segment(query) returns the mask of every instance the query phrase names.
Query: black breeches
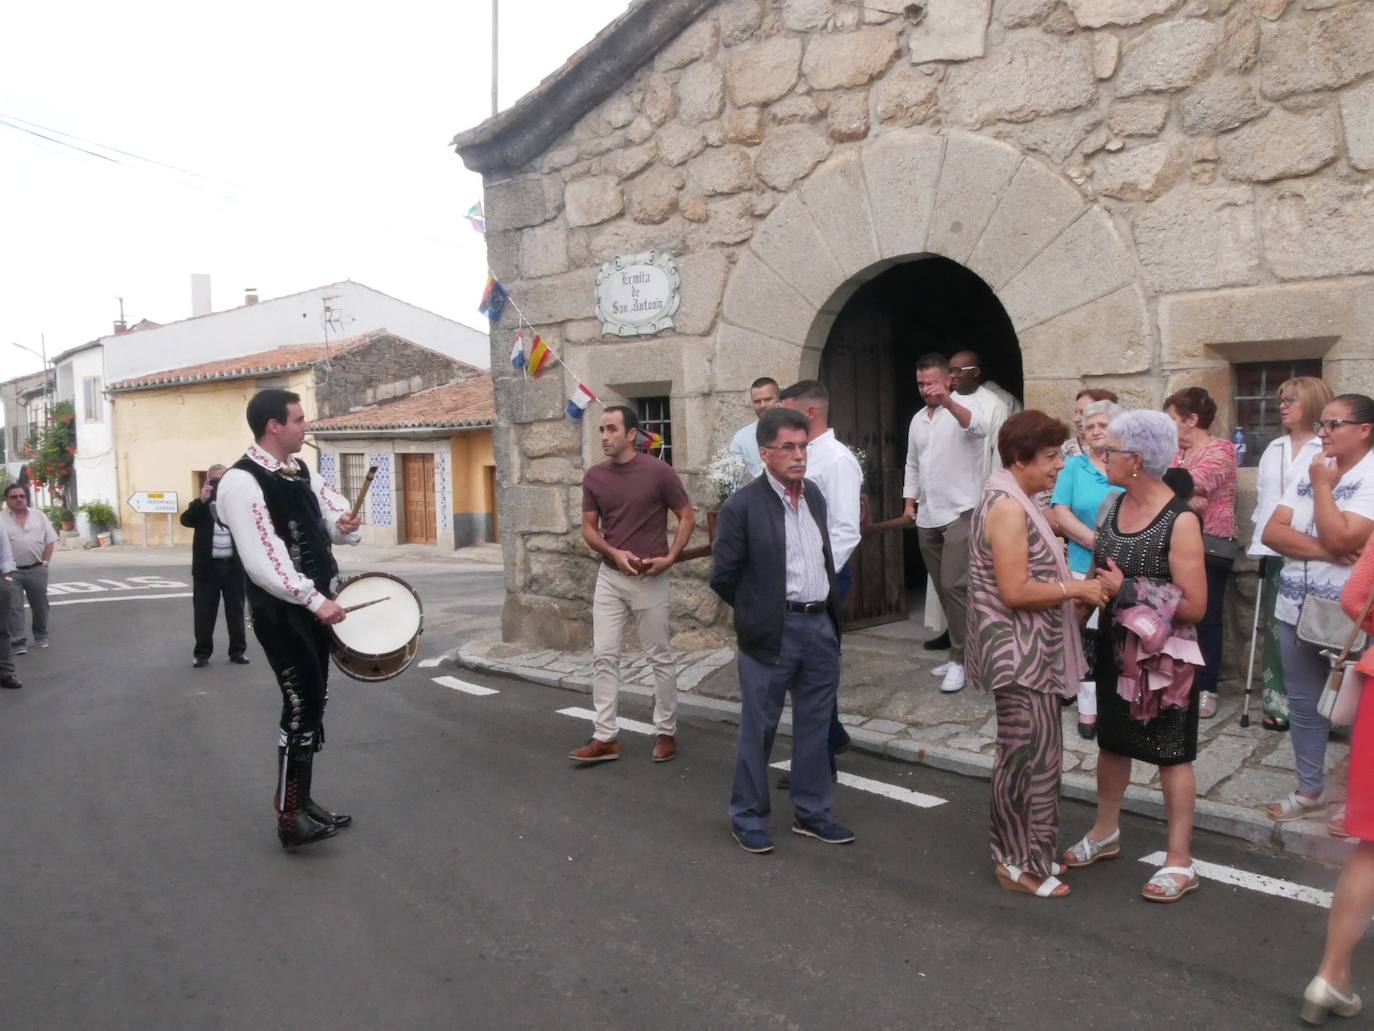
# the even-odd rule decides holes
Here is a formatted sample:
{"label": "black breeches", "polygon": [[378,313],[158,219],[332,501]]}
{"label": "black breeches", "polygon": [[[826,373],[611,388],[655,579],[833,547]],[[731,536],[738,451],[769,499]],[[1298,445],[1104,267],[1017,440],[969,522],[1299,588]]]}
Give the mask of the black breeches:
{"label": "black breeches", "polygon": [[327,628],[301,605],[253,606],[254,630],[278,682],[282,695],[282,707],[279,744],[293,750],[318,750],[323,740],[322,721],[327,700],[327,684],[330,649],[330,635]]}

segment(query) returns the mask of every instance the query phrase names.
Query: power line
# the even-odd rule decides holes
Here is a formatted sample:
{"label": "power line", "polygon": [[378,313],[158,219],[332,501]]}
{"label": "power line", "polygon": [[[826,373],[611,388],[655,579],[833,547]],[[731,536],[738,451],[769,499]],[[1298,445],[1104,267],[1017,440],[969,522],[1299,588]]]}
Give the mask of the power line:
{"label": "power line", "polygon": [[[0,123],[9,127],[71,148],[101,159],[121,163],[105,154],[87,149],[89,147],[94,147],[183,174],[205,179],[200,173],[95,141],[7,114],[0,113]],[[66,142],[73,139],[86,147]]]}

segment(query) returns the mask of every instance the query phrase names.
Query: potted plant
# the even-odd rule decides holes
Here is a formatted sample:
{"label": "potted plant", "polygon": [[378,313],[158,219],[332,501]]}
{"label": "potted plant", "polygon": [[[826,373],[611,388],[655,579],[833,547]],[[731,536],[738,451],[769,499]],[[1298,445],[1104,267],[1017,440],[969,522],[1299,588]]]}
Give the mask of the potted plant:
{"label": "potted plant", "polygon": [[75,527],[75,516],[71,510],[61,505],[54,505],[44,509],[51,523],[58,526],[64,531],[72,531]]}
{"label": "potted plant", "polygon": [[81,504],[79,508],[87,517],[101,547],[108,547],[111,542],[110,530],[118,525],[117,517],[113,508],[107,503],[103,501],[94,501]]}

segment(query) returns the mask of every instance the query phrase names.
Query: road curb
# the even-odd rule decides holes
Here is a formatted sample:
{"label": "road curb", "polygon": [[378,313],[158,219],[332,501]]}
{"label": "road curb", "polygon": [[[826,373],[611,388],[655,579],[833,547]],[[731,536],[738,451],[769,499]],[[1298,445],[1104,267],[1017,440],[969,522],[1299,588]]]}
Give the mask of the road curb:
{"label": "road curb", "polygon": [[[1276,823],[1247,808],[1198,798],[1196,802],[1195,827],[1287,853],[1340,865],[1354,849],[1354,843],[1333,838],[1326,833],[1323,821],[1313,820]],[[993,757],[914,741],[850,726],[851,747],[866,754],[984,780],[991,779]],[[518,668],[470,653],[464,655],[460,647],[445,654],[440,663],[590,695],[590,682],[586,677],[530,668]],[[738,723],[740,703],[679,692],[679,711],[716,722]],[[1122,809],[1164,822],[1165,810],[1161,792],[1133,784],[1128,787]],[[1062,777],[1062,796],[1091,804],[1096,798],[1095,777],[1069,771]],[[654,689],[638,685],[622,685],[622,693],[652,700]],[[779,733],[791,737],[791,721],[785,715],[779,725]]]}

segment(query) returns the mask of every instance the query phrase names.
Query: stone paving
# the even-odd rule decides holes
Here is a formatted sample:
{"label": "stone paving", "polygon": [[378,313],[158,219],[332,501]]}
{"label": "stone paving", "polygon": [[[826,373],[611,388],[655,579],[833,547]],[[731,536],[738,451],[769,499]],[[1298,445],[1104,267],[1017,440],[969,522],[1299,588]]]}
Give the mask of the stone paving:
{"label": "stone paving", "polygon": [[[970,686],[955,694],[943,695],[930,671],[946,654],[921,649],[922,629],[900,624],[845,635],[840,698],[841,718],[860,750],[984,778],[989,777],[995,752],[996,721],[990,696]],[[1256,693],[1248,729],[1240,726],[1242,684],[1224,682],[1218,716],[1201,724],[1202,741],[1197,762],[1198,826],[1287,850],[1335,861],[1351,846],[1326,835],[1324,818],[1278,825],[1264,817],[1263,804],[1283,797],[1295,787],[1293,753],[1289,735],[1264,731]],[[589,693],[593,660],[589,652],[530,651],[528,647],[476,640],[460,648],[452,658],[465,667],[512,675],[532,682]],[[739,693],[733,647],[678,652],[678,684],[683,710],[726,720],[737,718]],[[1095,795],[1096,744],[1078,737],[1076,708],[1064,709],[1064,795],[1090,801]],[[1163,804],[1157,769],[1136,762],[1126,807],[1162,817]],[[1349,744],[1333,739],[1327,751],[1328,790],[1336,798],[1344,798]],[[642,655],[628,652],[621,668],[629,693],[652,694],[653,673]],[[782,730],[789,733],[791,710],[784,710]]]}

